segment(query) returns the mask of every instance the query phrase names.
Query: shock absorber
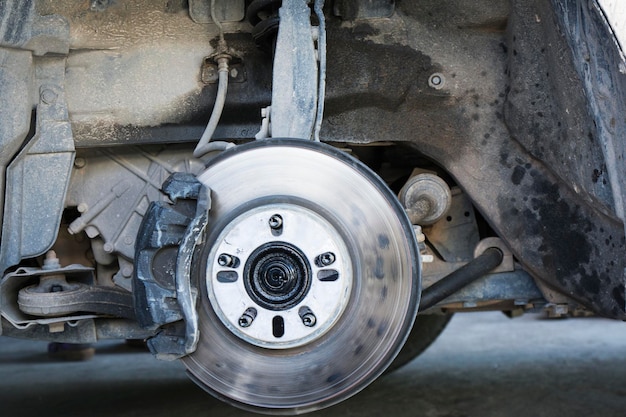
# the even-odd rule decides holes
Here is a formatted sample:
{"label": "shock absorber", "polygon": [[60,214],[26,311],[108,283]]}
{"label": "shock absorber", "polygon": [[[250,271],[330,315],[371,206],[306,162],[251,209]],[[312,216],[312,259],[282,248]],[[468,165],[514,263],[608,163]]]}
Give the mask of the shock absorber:
{"label": "shock absorber", "polygon": [[[326,52],[325,19],[323,11],[324,0],[316,0],[312,5],[306,0],[294,0],[283,3],[279,1],[255,0],[248,8],[247,15],[251,23],[256,25],[254,30],[266,46],[271,45],[270,49],[274,56],[272,101],[271,112],[265,109],[264,120],[261,131],[254,137],[258,139],[269,137],[288,137],[319,140],[323,110],[325,87],[325,62]],[[318,26],[311,24],[317,18]],[[269,128],[271,122],[271,132]]]}

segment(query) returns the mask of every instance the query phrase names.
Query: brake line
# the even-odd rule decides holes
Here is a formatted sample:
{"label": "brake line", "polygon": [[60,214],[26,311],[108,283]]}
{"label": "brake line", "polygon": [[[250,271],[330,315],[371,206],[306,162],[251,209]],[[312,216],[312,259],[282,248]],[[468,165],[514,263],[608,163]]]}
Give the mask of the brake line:
{"label": "brake line", "polygon": [[211,18],[219,30],[219,39],[217,48],[217,52],[214,58],[218,65],[218,86],[215,103],[210,118],[204,131],[193,153],[194,157],[199,158],[213,151],[221,151],[236,146],[232,143],[223,141],[218,141],[212,142],[211,140],[221,117],[225,102],[228,88],[229,70],[229,63],[232,57],[228,54],[228,50],[224,35],[223,27],[217,18],[215,12],[215,0],[211,0]]}

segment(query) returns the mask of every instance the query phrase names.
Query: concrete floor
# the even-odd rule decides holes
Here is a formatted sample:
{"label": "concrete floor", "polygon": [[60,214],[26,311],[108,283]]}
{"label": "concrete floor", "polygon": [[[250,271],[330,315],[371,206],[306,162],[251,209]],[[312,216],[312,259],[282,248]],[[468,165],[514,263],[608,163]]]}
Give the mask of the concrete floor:
{"label": "concrete floor", "polygon": [[[535,314],[512,320],[499,313],[474,313],[455,316],[446,331],[426,353],[403,369],[380,379],[363,392],[344,403],[312,415],[327,416],[412,416],[416,417],[561,416],[626,416],[626,324],[598,319],[541,320]],[[250,415],[213,399],[188,380],[181,364],[157,362],[148,354],[116,342],[100,343],[94,360],[82,363],[55,363],[46,358],[46,344],[0,338],[0,417],[78,416],[165,417],[209,416],[214,417]]]}

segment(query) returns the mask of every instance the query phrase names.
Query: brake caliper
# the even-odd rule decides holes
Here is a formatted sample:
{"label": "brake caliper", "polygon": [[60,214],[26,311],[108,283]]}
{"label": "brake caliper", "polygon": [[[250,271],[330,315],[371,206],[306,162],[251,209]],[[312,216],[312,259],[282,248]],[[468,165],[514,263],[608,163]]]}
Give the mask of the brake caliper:
{"label": "brake caliper", "polygon": [[143,328],[161,329],[148,342],[149,349],[160,359],[173,360],[184,356],[195,351],[198,339],[196,304],[197,291],[191,283],[190,274],[193,254],[196,246],[206,226],[211,202],[209,189],[203,186],[191,173],[174,173],[163,184],[162,190],[170,199],[172,203],[152,202],[145,215],[138,236],[135,255],[136,266],[133,278],[133,292],[138,321]]}

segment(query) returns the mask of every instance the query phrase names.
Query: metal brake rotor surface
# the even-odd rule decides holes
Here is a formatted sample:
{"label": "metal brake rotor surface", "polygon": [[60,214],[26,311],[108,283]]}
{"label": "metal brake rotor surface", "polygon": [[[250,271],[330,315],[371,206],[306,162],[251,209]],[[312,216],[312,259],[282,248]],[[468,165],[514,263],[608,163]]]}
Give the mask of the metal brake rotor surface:
{"label": "metal brake rotor surface", "polygon": [[197,179],[211,190],[211,207],[207,235],[194,256],[192,274],[199,291],[198,311],[200,335],[197,351],[182,359],[193,379],[210,393],[238,407],[268,414],[293,414],[316,410],[339,402],[357,393],[382,373],[398,353],[411,328],[419,303],[421,268],[417,246],[411,225],[395,196],[378,176],[364,165],[343,152],[324,144],[302,140],[272,139],[239,146],[215,158]]}

